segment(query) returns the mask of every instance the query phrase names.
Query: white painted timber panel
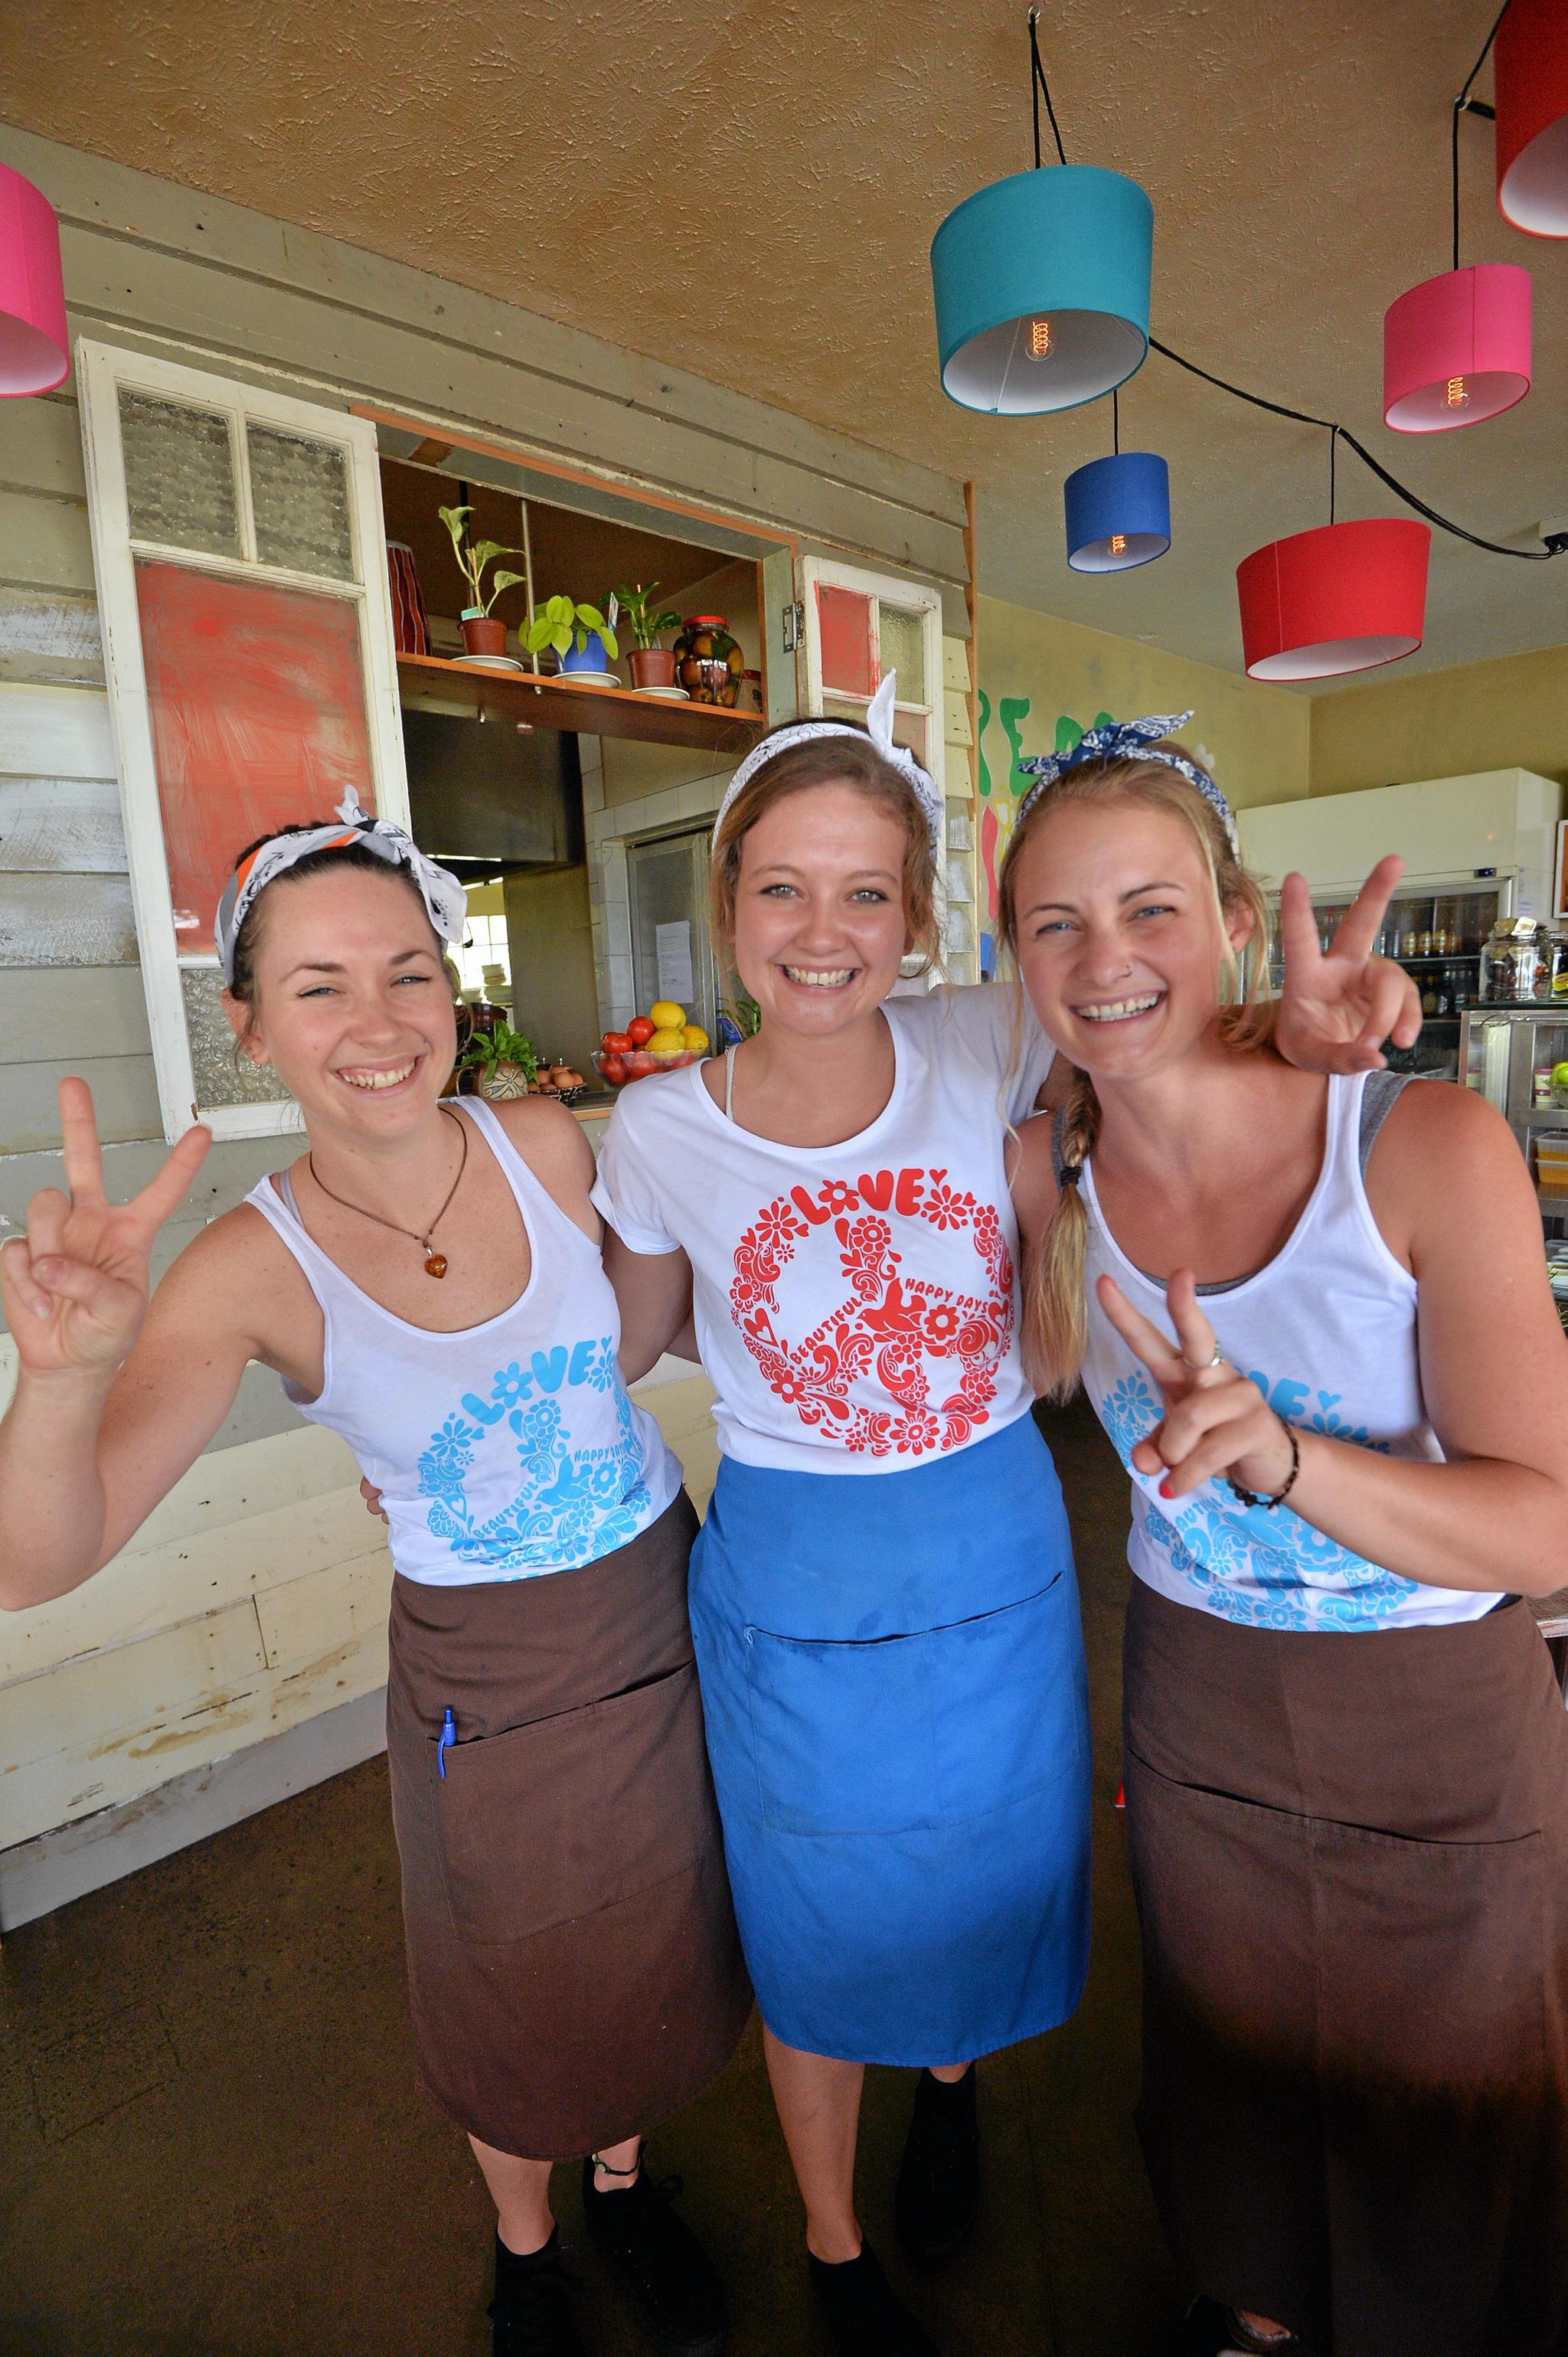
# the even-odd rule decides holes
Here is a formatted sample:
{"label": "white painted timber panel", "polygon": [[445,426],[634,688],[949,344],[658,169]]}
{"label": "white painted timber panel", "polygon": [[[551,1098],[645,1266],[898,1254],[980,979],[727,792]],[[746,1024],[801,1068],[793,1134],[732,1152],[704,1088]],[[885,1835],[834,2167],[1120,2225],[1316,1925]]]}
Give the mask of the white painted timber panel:
{"label": "white painted timber panel", "polygon": [[[70,1060],[73,1070],[84,1060],[150,1055],[150,1043],[145,1001],[140,987],[129,983],[124,966],[59,968],[0,968],[0,1067],[37,1061],[40,1044],[47,1044],[54,1058]],[[5,1125],[0,1099],[0,1128]]]}
{"label": "white painted timber panel", "polygon": [[53,395],[0,402],[0,486],[13,490],[45,491],[85,500],[85,480],[79,414],[74,396]]}
{"label": "white painted timber panel", "polygon": [[[99,1135],[105,1142],[145,1138],[158,1128],[156,1087],[152,1057],[147,1054],[101,1059],[81,1058],[44,1063],[12,1063],[0,1068],[0,1156],[27,1154],[60,1144],[58,1091],[60,1079],[70,1075],[86,1079],[92,1092]],[[3,927],[4,894],[0,888],[0,923]]]}
{"label": "white painted timber panel", "polygon": [[967,641],[946,634],[943,640],[943,683],[946,688],[967,697],[972,685]]}
{"label": "white painted timber panel", "polygon": [[106,693],[88,689],[0,682],[0,775],[44,776],[116,780],[118,774],[111,730]]}
{"label": "white painted timber panel", "polygon": [[965,749],[973,742],[966,695],[951,688],[945,688],[943,693],[944,702],[944,741]]}
{"label": "white painted timber panel", "polygon": [[0,576],[14,584],[78,591],[92,590],[94,580],[90,533],[85,502],[0,488]]}
{"label": "white painted timber panel", "polygon": [[393,1572],[390,1555],[383,1544],[358,1557],[274,1586],[257,1597],[256,1610],[268,1667],[291,1679],[319,1673],[333,1656],[356,1652],[387,1625]]}
{"label": "white painted timber panel", "polygon": [[123,876],[67,876],[0,873],[0,966],[134,965],[138,957],[129,879]]}
{"label": "white painted timber panel", "polygon": [[102,637],[95,597],[0,584],[0,683],[50,683],[103,687],[104,681]]}
{"label": "white painted timber panel", "polygon": [[0,775],[0,871],[76,874],[126,874],[129,864],[115,780]]}

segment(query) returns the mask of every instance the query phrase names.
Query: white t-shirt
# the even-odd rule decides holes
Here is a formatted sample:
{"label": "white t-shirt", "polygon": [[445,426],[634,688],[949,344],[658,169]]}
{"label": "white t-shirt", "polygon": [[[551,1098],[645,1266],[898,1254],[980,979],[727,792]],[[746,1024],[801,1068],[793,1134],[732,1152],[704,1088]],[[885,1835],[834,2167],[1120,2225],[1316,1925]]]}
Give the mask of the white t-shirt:
{"label": "white t-shirt", "polygon": [[883,1006],[896,1046],[896,1077],[887,1106],[869,1128],[841,1145],[809,1148],[774,1143],[739,1127],[713,1102],[697,1066],[634,1084],[618,1100],[601,1151],[594,1202],[630,1250],[655,1255],[683,1248],[693,1268],[696,1329],[724,1452],[747,1464],[822,1474],[896,1470],[986,1437],[1026,1413],[1033,1399],[1017,1354],[1017,1230],[1004,1173],[1005,1126],[1030,1110],[1055,1051],[1005,986],[980,985],[889,999]]}

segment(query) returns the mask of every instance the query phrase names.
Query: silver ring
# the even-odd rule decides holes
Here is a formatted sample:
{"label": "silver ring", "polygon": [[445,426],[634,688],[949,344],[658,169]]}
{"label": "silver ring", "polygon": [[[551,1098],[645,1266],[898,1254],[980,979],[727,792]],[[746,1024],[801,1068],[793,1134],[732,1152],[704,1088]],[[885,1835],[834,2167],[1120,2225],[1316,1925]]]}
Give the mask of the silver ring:
{"label": "silver ring", "polygon": [[1183,1364],[1195,1372],[1207,1372],[1226,1363],[1223,1352],[1219,1345],[1216,1342],[1211,1360],[1197,1367],[1182,1354]]}

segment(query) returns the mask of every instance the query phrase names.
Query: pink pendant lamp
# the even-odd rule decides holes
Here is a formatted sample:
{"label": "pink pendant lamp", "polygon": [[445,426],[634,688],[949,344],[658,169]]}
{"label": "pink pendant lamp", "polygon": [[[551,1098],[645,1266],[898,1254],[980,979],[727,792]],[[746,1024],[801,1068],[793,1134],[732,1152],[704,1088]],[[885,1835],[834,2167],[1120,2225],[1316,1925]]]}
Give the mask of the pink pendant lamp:
{"label": "pink pendant lamp", "polygon": [[1522,231],[1543,237],[1568,238],[1568,10],[1560,0],[1512,0],[1497,30],[1495,52],[1496,156],[1498,209],[1505,220]]}
{"label": "pink pendant lamp", "polygon": [[0,164],[0,396],[22,396],[47,391],[62,382],[69,371],[69,350],[58,220],[42,191],[11,168]]}
{"label": "pink pendant lamp", "polygon": [[1400,660],[1420,647],[1423,633],[1430,526],[1412,520],[1388,518],[1339,522],[1295,534],[1254,551],[1237,569],[1245,667],[1249,677],[1275,681],[1299,681],[1347,673]]}
{"label": "pink pendant lamp", "polygon": [[1384,419],[1391,429],[1411,433],[1440,432],[1480,422],[1513,406],[1530,392],[1531,370],[1531,283],[1529,272],[1516,265],[1493,264],[1457,268],[1423,281],[1395,299],[1384,317]]}

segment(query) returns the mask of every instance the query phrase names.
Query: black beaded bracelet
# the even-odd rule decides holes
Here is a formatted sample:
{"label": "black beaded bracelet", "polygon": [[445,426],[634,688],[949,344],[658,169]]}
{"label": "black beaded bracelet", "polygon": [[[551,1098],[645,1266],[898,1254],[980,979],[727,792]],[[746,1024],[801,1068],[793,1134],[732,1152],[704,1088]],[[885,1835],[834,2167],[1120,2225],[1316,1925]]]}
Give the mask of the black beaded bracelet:
{"label": "black beaded bracelet", "polygon": [[1274,1511],[1285,1501],[1295,1483],[1300,1469],[1300,1452],[1298,1440],[1294,1428],[1287,1425],[1285,1428],[1292,1453],[1292,1461],[1290,1472],[1281,1491],[1272,1497],[1251,1491],[1228,1475],[1228,1485],[1237,1499],[1247,1508],[1262,1507],[1267,1511]]}

